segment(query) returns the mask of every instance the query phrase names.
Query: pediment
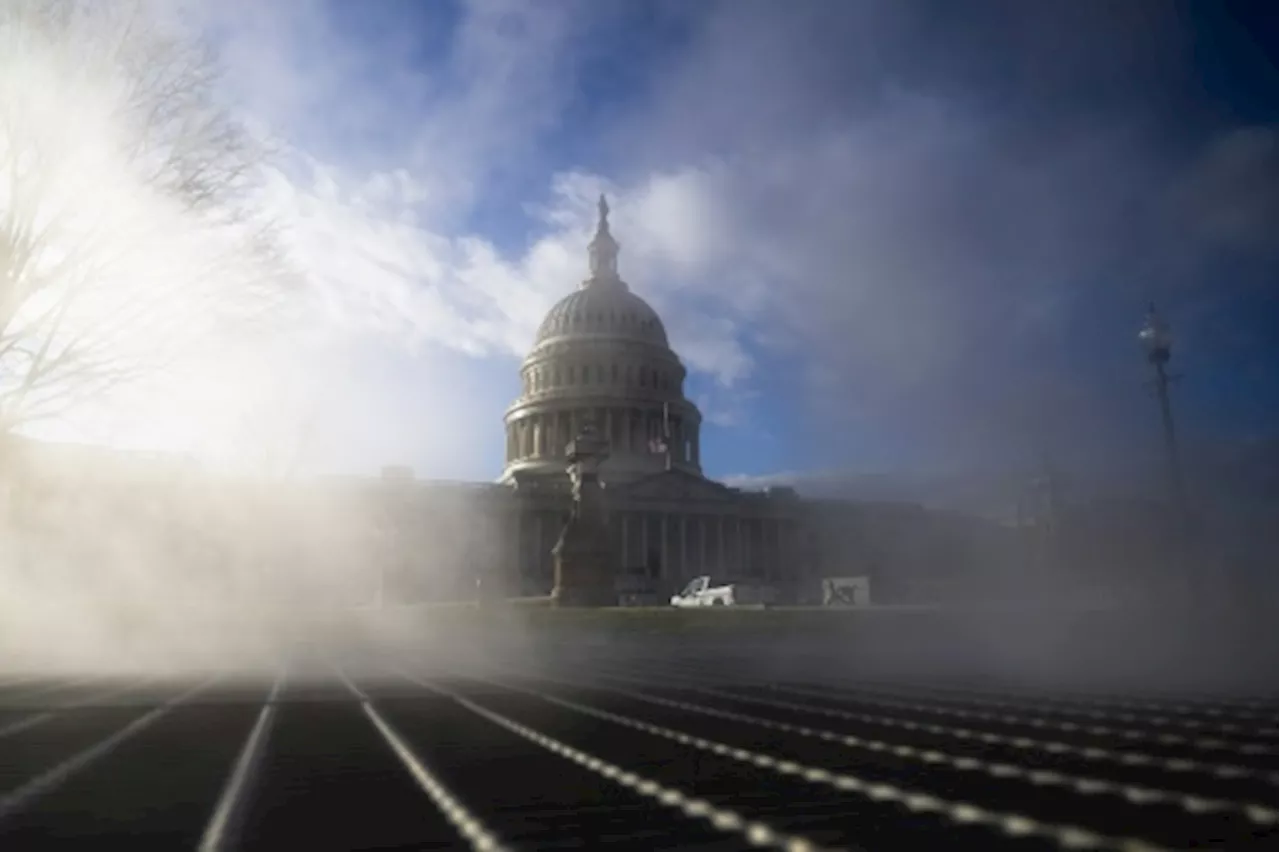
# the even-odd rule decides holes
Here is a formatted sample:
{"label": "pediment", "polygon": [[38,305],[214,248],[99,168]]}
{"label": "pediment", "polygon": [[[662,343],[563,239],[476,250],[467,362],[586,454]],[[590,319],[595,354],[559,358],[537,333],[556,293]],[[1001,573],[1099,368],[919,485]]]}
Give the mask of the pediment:
{"label": "pediment", "polygon": [[708,479],[680,471],[664,471],[615,488],[618,496],[629,500],[658,501],[679,501],[728,502],[733,500],[737,492],[726,486]]}

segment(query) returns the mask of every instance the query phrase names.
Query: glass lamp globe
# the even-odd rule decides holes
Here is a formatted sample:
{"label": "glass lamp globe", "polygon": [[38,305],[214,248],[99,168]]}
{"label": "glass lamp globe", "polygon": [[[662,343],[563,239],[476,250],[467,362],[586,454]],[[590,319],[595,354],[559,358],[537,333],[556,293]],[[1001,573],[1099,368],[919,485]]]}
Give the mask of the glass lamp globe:
{"label": "glass lamp globe", "polygon": [[1171,348],[1172,340],[1171,334],[1168,326],[1152,306],[1147,316],[1146,321],[1139,333],[1139,340],[1146,350],[1151,359],[1161,361],[1168,360]]}

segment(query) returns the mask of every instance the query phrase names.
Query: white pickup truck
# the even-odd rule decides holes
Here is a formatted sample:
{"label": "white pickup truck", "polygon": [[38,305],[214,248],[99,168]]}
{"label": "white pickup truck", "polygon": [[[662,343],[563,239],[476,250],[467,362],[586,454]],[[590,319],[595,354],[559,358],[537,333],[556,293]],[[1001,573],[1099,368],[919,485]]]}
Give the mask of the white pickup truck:
{"label": "white pickup truck", "polygon": [[682,591],[671,598],[671,605],[680,608],[715,606],[758,606],[774,604],[777,599],[777,590],[765,585],[741,581],[718,585],[712,585],[710,576],[704,575],[693,579]]}

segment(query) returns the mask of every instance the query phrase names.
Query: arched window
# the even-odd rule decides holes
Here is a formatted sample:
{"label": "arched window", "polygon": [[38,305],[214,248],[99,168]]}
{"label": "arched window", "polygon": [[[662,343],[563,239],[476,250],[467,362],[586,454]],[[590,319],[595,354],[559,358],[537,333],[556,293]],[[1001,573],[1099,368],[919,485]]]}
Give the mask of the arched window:
{"label": "arched window", "polygon": [[618,381],[618,367],[616,363],[611,365],[611,382],[616,385]]}
{"label": "arched window", "polygon": [[553,386],[557,387],[561,386],[562,380],[562,376],[560,367],[554,368],[553,381]]}
{"label": "arched window", "polygon": [[576,373],[575,366],[571,365],[567,367],[567,385],[575,385],[575,371]]}
{"label": "arched window", "polygon": [[641,387],[647,387],[647,368],[643,367],[639,368],[638,382]]}
{"label": "arched window", "polygon": [[597,383],[602,384],[605,382],[604,368],[603,365],[597,365],[596,372]]}

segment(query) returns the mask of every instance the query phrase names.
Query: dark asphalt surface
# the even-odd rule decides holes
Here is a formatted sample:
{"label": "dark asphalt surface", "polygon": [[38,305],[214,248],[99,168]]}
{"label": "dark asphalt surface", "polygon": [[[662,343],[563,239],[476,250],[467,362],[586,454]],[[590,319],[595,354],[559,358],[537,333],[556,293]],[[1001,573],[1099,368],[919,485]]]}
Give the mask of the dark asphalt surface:
{"label": "dark asphalt surface", "polygon": [[333,660],[333,671],[285,664],[280,679],[0,681],[0,849],[190,849],[199,847],[255,850],[561,848],[675,849],[816,848],[889,849],[1276,848],[1277,704],[1273,695],[1108,694],[1022,689],[974,681],[866,680],[753,671],[740,655],[723,651],[681,656],[578,650],[552,668],[469,663],[464,671]]}

